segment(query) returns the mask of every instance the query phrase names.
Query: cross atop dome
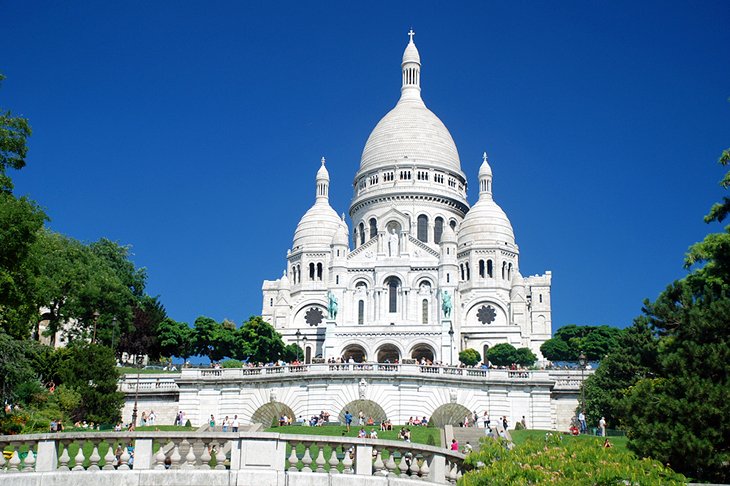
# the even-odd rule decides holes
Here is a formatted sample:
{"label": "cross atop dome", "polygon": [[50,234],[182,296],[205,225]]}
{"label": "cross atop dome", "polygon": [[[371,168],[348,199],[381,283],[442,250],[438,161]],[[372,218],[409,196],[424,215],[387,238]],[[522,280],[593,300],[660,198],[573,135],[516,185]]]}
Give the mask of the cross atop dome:
{"label": "cross atop dome", "polygon": [[486,151],[484,152],[483,153],[483,162],[488,162],[488,159]]}
{"label": "cross atop dome", "polygon": [[325,158],[324,155],[321,159],[321,165],[324,166],[326,161],[325,162]]}
{"label": "cross atop dome", "polygon": [[412,28],[411,28],[408,33],[410,39],[410,43],[413,43],[413,38],[415,34],[415,33]]}

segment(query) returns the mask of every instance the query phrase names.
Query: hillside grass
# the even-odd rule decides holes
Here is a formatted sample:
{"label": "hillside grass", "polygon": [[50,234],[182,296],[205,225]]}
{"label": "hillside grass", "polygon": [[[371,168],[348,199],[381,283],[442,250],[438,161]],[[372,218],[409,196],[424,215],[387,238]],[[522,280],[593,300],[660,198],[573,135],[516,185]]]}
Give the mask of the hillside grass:
{"label": "hillside grass", "polygon": [[[338,437],[351,437],[357,440],[359,426],[351,426],[349,434],[345,426],[322,426],[312,427],[297,425],[290,425],[288,426],[279,426],[266,429],[267,432],[274,432],[286,434],[291,434]],[[426,445],[432,445],[440,447],[440,429],[431,427],[415,427],[409,427],[411,434],[411,442]],[[368,432],[373,429],[377,431],[379,439],[400,441],[399,435],[400,427],[394,426],[393,430],[389,431],[380,431],[377,425],[364,428]]]}
{"label": "hillside grass", "polygon": [[[559,432],[547,430],[509,430],[515,446],[519,446],[523,444],[530,438],[544,439],[547,433],[560,434]],[[603,446],[605,438],[591,435],[582,435],[574,436],[567,434],[562,435],[564,441],[576,441],[588,444],[592,444],[598,446]],[[617,451],[628,452],[627,444],[629,439],[624,436],[612,436],[608,438],[610,442]]]}

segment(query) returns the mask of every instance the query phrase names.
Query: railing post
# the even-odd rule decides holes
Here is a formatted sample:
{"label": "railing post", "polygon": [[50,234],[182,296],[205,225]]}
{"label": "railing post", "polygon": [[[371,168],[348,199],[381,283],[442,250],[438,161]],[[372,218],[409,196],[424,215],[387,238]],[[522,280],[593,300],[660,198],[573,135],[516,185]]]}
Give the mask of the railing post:
{"label": "railing post", "polygon": [[431,482],[438,483],[446,483],[446,463],[445,456],[441,453],[437,453],[432,456],[433,458],[431,463],[429,466],[429,478]]}
{"label": "railing post", "polygon": [[57,470],[58,458],[58,449],[56,439],[50,439],[48,440],[41,440],[38,442],[35,472],[49,472]]}
{"label": "railing post", "polygon": [[134,453],[134,470],[148,470],[153,468],[153,439],[144,439],[138,438],[135,440]]}
{"label": "railing post", "polygon": [[355,474],[357,475],[372,476],[373,470],[373,465],[372,460],[373,454],[373,450],[372,446],[361,444],[356,444],[355,449],[355,453],[356,457],[355,462]]}
{"label": "railing post", "polygon": [[231,446],[230,455],[230,470],[239,470],[241,466],[241,455],[242,439],[239,437],[230,441]]}

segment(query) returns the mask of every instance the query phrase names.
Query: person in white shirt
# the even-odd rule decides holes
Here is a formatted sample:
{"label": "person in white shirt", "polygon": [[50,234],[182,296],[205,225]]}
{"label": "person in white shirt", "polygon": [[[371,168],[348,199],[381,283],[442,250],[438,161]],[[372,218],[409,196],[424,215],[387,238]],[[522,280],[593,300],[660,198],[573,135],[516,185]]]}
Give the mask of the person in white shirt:
{"label": "person in white shirt", "polygon": [[240,423],[238,418],[237,415],[234,415],[234,418],[231,423],[232,432],[238,432]]}

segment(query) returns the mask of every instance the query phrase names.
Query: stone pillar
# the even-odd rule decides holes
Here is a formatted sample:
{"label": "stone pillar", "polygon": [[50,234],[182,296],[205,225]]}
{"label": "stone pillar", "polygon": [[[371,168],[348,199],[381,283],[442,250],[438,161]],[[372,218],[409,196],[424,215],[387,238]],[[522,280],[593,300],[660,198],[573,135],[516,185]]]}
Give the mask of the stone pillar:
{"label": "stone pillar", "polygon": [[37,472],[49,472],[57,470],[58,456],[57,442],[53,439],[49,440],[42,440],[38,442],[35,470]]}
{"label": "stone pillar", "polygon": [[355,444],[355,451],[356,455],[355,464],[356,465],[355,472],[356,475],[372,476],[373,472],[373,458],[372,454],[373,450],[372,446],[361,444]]}
{"label": "stone pillar", "polygon": [[322,355],[324,359],[335,357],[334,336],[335,331],[336,327],[336,322],[333,320],[326,320],[325,327],[325,333],[323,354]]}
{"label": "stone pillar", "polygon": [[445,482],[446,468],[446,460],[444,454],[434,454],[431,462],[429,465],[429,478],[430,482],[436,483],[440,484]]}
{"label": "stone pillar", "polygon": [[153,456],[152,439],[143,438],[136,438],[134,446],[134,470],[148,470],[153,468]]}

